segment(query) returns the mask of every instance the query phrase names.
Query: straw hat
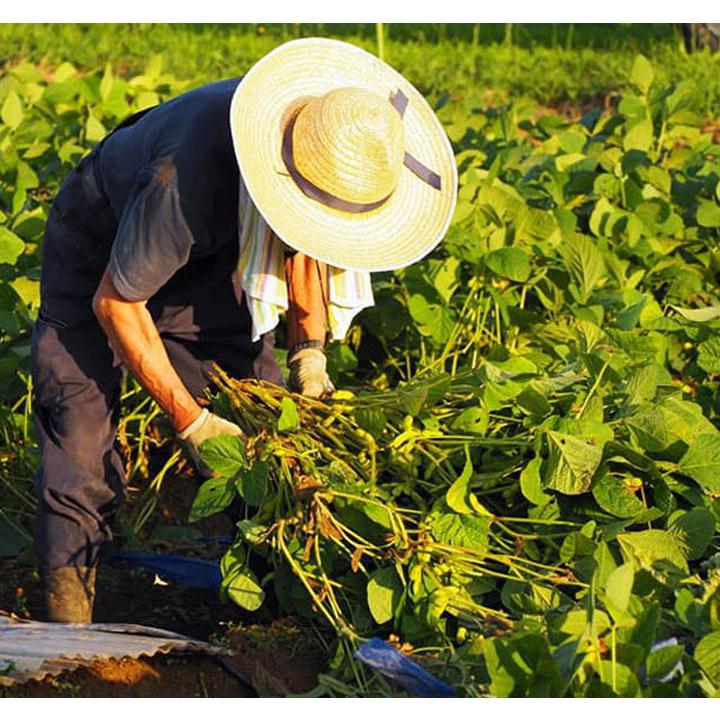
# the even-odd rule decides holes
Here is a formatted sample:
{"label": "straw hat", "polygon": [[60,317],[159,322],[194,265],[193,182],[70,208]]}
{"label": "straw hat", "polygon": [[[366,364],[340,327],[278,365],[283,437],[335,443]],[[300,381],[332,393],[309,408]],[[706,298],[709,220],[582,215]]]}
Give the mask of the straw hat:
{"label": "straw hat", "polygon": [[238,85],[231,104],[230,125],[240,173],[256,207],[281,240],[298,251],[339,268],[373,271],[391,270],[406,266],[428,254],[444,236],[454,211],[457,186],[457,170],[450,143],[436,115],[422,96],[404,77],[371,54],[348,43],[322,38],[309,38],[288,42],[274,49],[253,66]]}

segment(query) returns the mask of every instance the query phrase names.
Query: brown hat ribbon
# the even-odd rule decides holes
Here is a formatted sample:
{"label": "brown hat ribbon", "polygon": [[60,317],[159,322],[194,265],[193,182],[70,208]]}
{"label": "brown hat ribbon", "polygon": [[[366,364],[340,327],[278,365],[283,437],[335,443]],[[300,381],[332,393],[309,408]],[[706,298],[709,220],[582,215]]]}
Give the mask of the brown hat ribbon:
{"label": "brown hat ribbon", "polygon": [[[351,213],[359,213],[371,211],[383,205],[389,198],[391,194],[380,200],[372,203],[357,203],[345,200],[323,190],[303,176],[296,167],[293,158],[293,132],[296,116],[285,127],[281,151],[283,160],[292,179],[305,195],[332,208]],[[419,178],[436,190],[440,190],[442,186],[441,177],[411,155],[405,151],[404,158],[404,165]],[[409,100],[399,88],[396,93],[390,97],[390,102],[402,118]]]}

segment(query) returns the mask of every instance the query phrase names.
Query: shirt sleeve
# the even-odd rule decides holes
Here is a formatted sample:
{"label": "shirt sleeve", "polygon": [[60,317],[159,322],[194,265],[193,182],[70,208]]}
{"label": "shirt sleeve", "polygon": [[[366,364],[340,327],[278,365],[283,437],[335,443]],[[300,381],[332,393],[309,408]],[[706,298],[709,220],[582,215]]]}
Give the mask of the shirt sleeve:
{"label": "shirt sleeve", "polygon": [[187,263],[194,240],[178,191],[176,170],[171,161],[167,160],[148,168],[141,174],[122,214],[113,244],[109,264],[110,277],[118,293],[130,301],[140,301],[149,299],[170,279],[175,272]]}

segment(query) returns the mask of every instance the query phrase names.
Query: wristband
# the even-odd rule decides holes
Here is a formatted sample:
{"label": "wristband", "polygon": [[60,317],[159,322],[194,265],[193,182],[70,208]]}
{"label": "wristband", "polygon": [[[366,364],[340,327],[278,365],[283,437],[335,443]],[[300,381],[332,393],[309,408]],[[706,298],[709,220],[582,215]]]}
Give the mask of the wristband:
{"label": "wristband", "polygon": [[324,342],[319,340],[306,340],[301,342],[297,343],[290,348],[287,358],[289,362],[294,355],[298,352],[302,350],[312,348],[317,349],[324,350]]}

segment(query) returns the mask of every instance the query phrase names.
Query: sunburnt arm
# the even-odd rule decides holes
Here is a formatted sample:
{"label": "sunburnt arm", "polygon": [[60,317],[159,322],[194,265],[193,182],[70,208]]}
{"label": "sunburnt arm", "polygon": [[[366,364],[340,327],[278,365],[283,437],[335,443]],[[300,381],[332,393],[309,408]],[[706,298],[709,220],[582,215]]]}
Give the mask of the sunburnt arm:
{"label": "sunburnt arm", "polygon": [[326,306],[327,290],[327,266],[301,253],[296,253],[286,258],[285,271],[288,290],[288,348],[289,384],[291,389],[309,397],[320,397],[332,392],[334,388],[326,370],[326,359],[323,348],[325,342],[327,321]]}
{"label": "sunburnt arm", "polygon": [[324,345],[327,322],[325,304],[327,271],[325,265],[299,252],[286,257],[285,264],[286,281],[288,290],[288,311],[287,315],[288,335],[288,348],[291,349],[299,343],[315,339]]}
{"label": "sunburnt arm", "polygon": [[167,415],[176,432],[180,432],[200,417],[202,409],[184,385],[171,363],[153,320],[144,301],[128,301],[118,293],[107,269],[98,287],[92,302],[93,310],[111,345],[128,369],[153,398]]}

